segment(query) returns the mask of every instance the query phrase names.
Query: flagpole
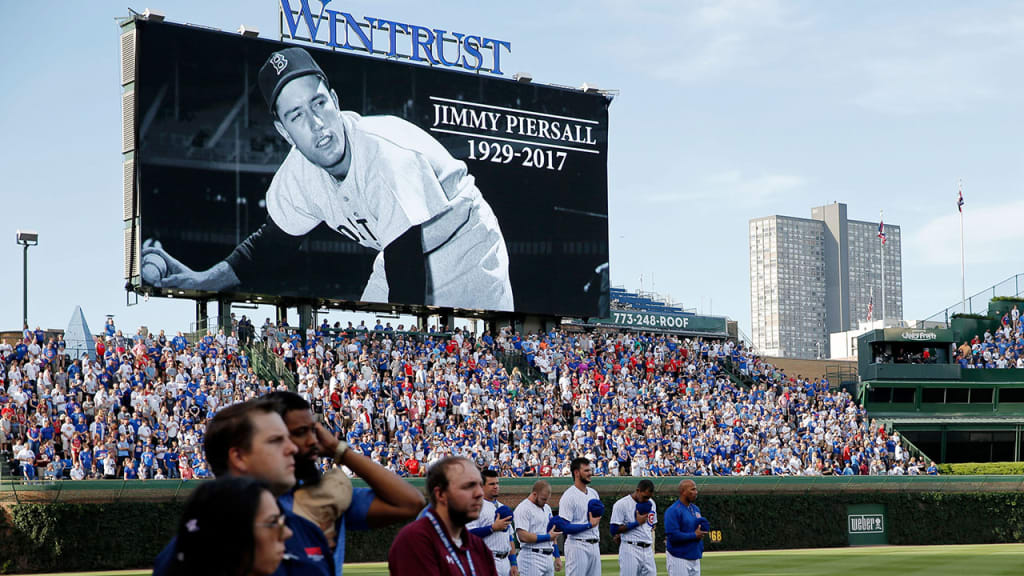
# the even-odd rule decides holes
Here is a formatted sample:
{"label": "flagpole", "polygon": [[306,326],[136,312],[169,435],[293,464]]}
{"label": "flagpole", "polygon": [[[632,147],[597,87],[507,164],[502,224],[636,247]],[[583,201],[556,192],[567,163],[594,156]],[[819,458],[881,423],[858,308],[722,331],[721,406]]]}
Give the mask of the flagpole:
{"label": "flagpole", "polygon": [[[960,219],[961,243],[961,262],[962,296],[962,309],[963,313],[967,313],[966,304],[965,275],[965,263],[964,240],[964,224],[962,206],[958,204]],[[960,198],[962,202],[962,180],[960,180],[958,187]]]}
{"label": "flagpole", "polygon": [[[881,312],[882,328],[885,329],[886,309],[885,269],[884,249],[885,241],[881,235],[884,234],[884,229],[880,228],[880,248],[881,270],[881,295],[882,303]],[[880,227],[884,225],[884,220],[883,211],[880,210]]]}

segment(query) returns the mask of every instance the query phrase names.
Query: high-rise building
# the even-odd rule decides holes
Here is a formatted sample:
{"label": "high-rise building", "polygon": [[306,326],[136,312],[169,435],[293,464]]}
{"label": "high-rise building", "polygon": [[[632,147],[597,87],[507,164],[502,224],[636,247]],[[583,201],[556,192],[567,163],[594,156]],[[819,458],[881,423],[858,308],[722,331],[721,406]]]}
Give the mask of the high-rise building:
{"label": "high-rise building", "polygon": [[[857,328],[858,322],[868,320],[869,308],[873,319],[882,319],[883,309],[886,319],[902,319],[902,301],[901,233],[899,226],[885,224],[886,244],[882,246],[878,233],[878,222],[847,220],[846,204],[836,203],[812,209],[812,217],[808,219],[777,215],[752,219],[749,224],[752,339],[763,355],[799,358],[829,358],[829,334]],[[882,263],[883,257],[885,270],[883,292],[882,285]]]}

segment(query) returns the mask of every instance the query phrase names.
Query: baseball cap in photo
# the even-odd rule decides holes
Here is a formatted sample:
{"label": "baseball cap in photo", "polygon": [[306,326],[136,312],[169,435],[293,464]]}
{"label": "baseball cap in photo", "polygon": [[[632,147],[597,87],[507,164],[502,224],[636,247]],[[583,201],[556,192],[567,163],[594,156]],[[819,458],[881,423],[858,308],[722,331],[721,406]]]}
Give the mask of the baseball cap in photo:
{"label": "baseball cap in photo", "polygon": [[290,81],[303,76],[314,74],[327,82],[326,76],[320,67],[305,49],[298,47],[290,47],[273,53],[263,65],[259,73],[259,84],[261,92],[271,112],[273,112],[276,100],[282,88]]}
{"label": "baseball cap in photo", "polygon": [[514,516],[513,511],[509,506],[503,505],[496,508],[496,518],[505,518]]}

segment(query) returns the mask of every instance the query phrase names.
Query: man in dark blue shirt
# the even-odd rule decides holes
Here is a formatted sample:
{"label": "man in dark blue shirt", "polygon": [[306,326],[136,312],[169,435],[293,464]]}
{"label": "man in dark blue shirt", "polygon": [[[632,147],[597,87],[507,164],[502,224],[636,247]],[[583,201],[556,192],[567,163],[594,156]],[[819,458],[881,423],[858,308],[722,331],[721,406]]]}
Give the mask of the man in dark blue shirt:
{"label": "man in dark blue shirt", "polygon": [[691,480],[682,480],[679,485],[679,499],[670,506],[665,515],[666,563],[669,574],[673,576],[700,576],[700,563],[703,553],[703,537],[709,527],[707,520],[702,517],[699,509],[694,503],[697,497],[696,484]]}

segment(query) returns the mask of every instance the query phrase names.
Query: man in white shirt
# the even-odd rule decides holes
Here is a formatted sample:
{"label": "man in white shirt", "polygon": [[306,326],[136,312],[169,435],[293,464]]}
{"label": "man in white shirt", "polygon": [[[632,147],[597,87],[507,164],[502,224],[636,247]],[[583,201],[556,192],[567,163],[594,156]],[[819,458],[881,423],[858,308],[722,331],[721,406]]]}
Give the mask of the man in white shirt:
{"label": "man in white shirt", "polygon": [[61,418],[63,422],[60,428],[63,453],[68,453],[70,449],[70,444],[75,432],[75,428],[68,417],[62,413]]}
{"label": "man in white shirt", "polygon": [[19,461],[21,468],[23,477],[27,480],[31,480],[35,478],[35,470],[34,466],[35,462],[35,455],[27,442],[18,453],[15,454],[15,458]]}

